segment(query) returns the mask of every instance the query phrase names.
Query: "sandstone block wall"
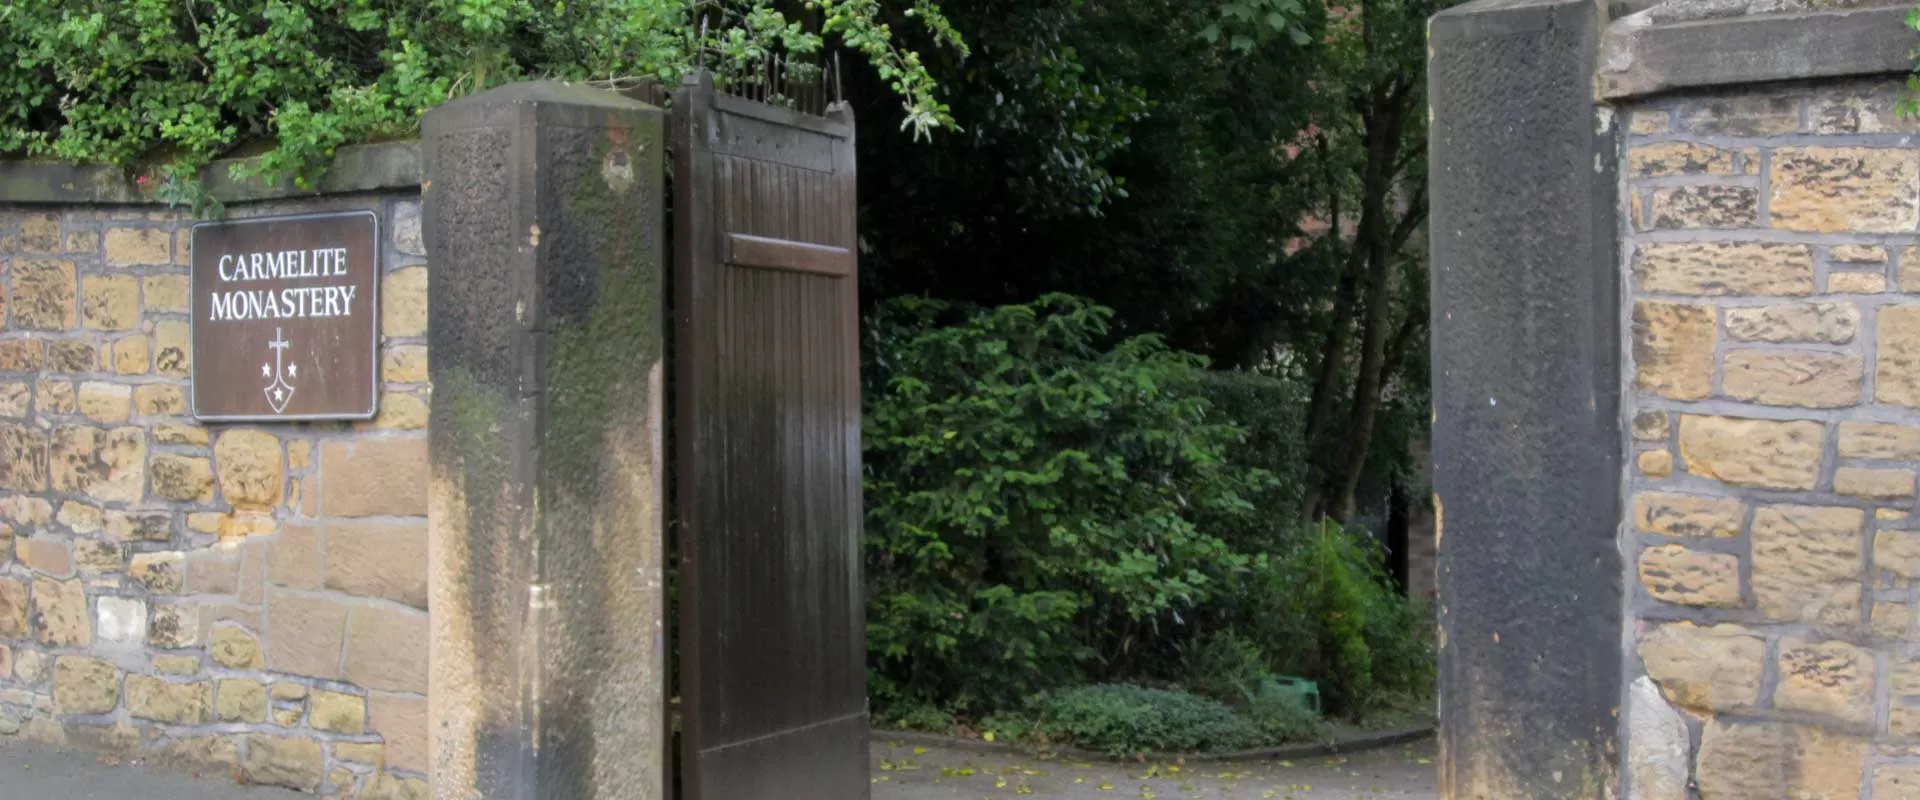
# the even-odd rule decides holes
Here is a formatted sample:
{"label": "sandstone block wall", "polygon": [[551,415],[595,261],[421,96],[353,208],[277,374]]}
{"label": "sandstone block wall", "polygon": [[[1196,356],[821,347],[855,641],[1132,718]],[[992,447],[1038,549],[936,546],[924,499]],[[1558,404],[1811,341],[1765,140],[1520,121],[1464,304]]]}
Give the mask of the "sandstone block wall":
{"label": "sandstone block wall", "polygon": [[185,761],[208,771],[343,798],[424,798],[427,763],[426,275],[417,193],[229,206],[229,217],[371,208],[381,216],[381,402],[379,418],[367,422],[199,426],[189,411],[189,215],[149,206],[0,206],[0,734]]}
{"label": "sandstone block wall", "polygon": [[1625,554],[1628,570],[1626,741],[1629,796],[1651,800],[1743,798],[1920,798],[1920,618],[1914,607],[1920,567],[1920,517],[1912,516],[1920,458],[1920,140],[1920,124],[1893,113],[1904,86],[1877,79],[1654,100],[1623,110],[1626,147],[1621,164],[1627,333]]}

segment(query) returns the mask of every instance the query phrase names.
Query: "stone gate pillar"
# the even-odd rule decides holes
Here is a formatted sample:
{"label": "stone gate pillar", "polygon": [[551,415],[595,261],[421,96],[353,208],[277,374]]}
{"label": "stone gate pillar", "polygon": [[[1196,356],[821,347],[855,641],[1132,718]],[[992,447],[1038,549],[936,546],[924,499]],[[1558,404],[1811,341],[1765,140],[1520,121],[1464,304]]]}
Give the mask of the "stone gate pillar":
{"label": "stone gate pillar", "polygon": [[663,282],[662,111],[610,93],[550,83],[506,86],[435,109],[424,119],[424,236],[437,272],[429,290],[432,396],[431,455],[431,778],[438,798],[661,798],[666,784],[667,715],[664,641],[662,431]]}
{"label": "stone gate pillar", "polygon": [[1435,482],[1440,532],[1442,796],[1449,798],[1823,798],[1853,800],[1920,797],[1920,519],[1914,516],[1920,460],[1920,122],[1900,114],[1920,37],[1903,25],[1907,6],[1799,2],[1480,0],[1436,16],[1431,30]]}

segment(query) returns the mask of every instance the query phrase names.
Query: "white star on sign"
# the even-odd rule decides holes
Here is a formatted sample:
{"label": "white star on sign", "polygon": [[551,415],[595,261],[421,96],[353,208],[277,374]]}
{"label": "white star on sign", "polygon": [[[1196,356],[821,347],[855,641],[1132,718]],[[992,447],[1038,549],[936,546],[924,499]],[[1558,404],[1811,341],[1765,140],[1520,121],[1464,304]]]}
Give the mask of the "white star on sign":
{"label": "white star on sign", "polygon": [[289,376],[297,377],[297,364],[293,365],[289,365],[288,370]]}
{"label": "white star on sign", "polygon": [[263,363],[262,368],[262,373],[263,377],[271,377],[271,369],[270,365]]}
{"label": "white star on sign", "polygon": [[282,399],[283,395],[283,390],[276,388],[274,391],[274,396],[276,400]]}

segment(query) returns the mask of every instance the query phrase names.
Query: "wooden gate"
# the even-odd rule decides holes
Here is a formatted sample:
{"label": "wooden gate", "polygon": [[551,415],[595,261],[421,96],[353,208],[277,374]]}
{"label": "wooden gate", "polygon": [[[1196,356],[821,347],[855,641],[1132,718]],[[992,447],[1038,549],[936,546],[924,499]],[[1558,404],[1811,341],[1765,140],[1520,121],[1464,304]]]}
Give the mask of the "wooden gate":
{"label": "wooden gate", "polygon": [[839,103],[822,116],[719,93],[701,76],[674,94],[675,461],[680,593],[681,786],[686,800],[846,800],[869,797],[863,596],[860,541],[862,519],[855,197],[854,125],[851,111]]}

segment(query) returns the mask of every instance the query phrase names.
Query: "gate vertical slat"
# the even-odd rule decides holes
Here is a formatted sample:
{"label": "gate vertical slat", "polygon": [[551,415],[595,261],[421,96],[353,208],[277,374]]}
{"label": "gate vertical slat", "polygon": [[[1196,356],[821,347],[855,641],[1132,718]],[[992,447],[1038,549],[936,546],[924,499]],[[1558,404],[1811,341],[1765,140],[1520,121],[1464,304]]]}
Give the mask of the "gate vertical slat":
{"label": "gate vertical slat", "polygon": [[680,590],[681,784],[687,800],[857,800],[868,796],[863,587],[861,583],[858,340],[853,119],[842,107],[820,117],[718,94],[703,77],[675,94],[676,482]]}

